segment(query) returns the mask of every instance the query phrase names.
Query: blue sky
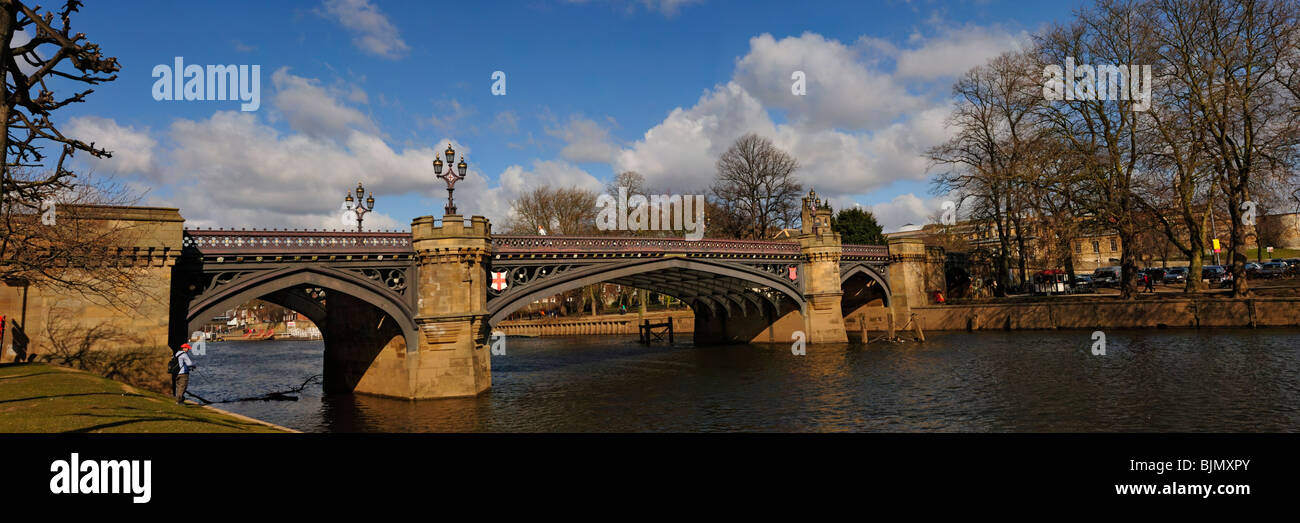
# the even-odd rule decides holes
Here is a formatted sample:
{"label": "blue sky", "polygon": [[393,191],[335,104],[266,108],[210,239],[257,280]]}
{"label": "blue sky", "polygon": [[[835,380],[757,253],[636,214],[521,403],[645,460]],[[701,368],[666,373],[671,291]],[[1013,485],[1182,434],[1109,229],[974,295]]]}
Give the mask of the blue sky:
{"label": "blue sky", "polygon": [[[72,24],[122,63],[121,77],[57,116],[65,132],[115,151],[113,160],[82,159],[82,167],[119,179],[145,195],[142,204],[179,207],[191,226],[338,228],[341,197],[360,180],[379,195],[374,228],[408,228],[412,217],[441,213],[445,192],[428,163],[450,141],[469,156],[471,177],[458,185],[457,202],[463,214],[485,214],[504,227],[511,198],[537,185],[600,187],[618,171],[636,170],[661,192],[697,193],[712,179],[716,157],[739,135],[752,131],[768,137],[801,160],[800,179],[840,207],[858,203],[872,208],[889,230],[939,212],[920,152],[944,139],[949,87],[960,73],[998,53],[1012,48],[1045,23],[1066,20],[1075,4],[1063,2],[791,2],[655,0],[412,2],[373,0],[329,0],[309,2],[89,2]],[[243,113],[235,101],[156,101],[152,95],[154,65],[171,64],[178,55],[188,64],[260,65],[260,109]],[[791,74],[798,69],[807,76],[807,95],[791,94]],[[493,71],[506,73],[506,95],[492,95]]]}

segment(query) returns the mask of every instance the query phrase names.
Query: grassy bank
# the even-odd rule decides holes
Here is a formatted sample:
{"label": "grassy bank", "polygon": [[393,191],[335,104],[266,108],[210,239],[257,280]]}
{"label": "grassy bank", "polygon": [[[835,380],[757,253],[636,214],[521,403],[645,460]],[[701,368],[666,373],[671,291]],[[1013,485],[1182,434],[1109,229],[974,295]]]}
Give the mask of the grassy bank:
{"label": "grassy bank", "polygon": [[151,392],[140,390],[118,382],[80,371],[40,363],[0,364],[0,432],[41,432],[215,433],[220,432],[282,432],[282,430],[254,421],[193,404],[176,405],[173,398]]}

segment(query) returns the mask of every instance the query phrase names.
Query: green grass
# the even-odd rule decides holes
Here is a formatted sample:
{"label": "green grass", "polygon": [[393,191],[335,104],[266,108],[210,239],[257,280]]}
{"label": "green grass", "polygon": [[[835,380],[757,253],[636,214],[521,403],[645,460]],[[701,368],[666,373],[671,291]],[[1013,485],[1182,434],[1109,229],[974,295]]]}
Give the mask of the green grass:
{"label": "green grass", "polygon": [[191,404],[176,405],[174,399],[157,393],[139,390],[124,384],[84,372],[40,363],[0,364],[0,433],[29,432],[47,433],[64,432],[186,433],[283,432],[273,427],[235,417],[219,411]]}

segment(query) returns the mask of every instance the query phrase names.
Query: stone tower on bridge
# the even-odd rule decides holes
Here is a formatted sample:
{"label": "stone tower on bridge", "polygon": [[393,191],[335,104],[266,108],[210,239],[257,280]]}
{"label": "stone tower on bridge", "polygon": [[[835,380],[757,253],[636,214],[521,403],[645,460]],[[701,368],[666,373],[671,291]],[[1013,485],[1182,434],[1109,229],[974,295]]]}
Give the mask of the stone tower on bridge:
{"label": "stone tower on bridge", "polygon": [[831,229],[831,209],[820,200],[813,190],[803,199],[801,215],[801,233],[797,238],[804,264],[804,295],[806,303],[804,317],[808,343],[841,343],[848,342],[841,310],[841,263],[842,248],[840,234]]}

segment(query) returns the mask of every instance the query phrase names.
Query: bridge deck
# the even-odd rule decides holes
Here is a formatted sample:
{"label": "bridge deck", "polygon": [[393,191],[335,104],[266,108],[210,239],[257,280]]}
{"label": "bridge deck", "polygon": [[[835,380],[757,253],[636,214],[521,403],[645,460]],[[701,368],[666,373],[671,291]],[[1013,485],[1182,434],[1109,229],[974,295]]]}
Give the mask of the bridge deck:
{"label": "bridge deck", "polygon": [[[645,255],[658,256],[667,255],[782,258],[798,256],[800,252],[798,242],[713,239],[692,241],[679,238],[616,237],[608,236],[541,236],[497,235],[492,240],[496,254],[509,257],[539,255],[582,256],[595,255],[624,256]],[[411,234],[407,232],[364,232],[305,230],[254,230],[186,229],[183,246],[195,248],[204,255],[262,255],[329,254],[412,254]],[[881,245],[843,245],[843,257],[852,259],[888,260],[888,248]]]}

